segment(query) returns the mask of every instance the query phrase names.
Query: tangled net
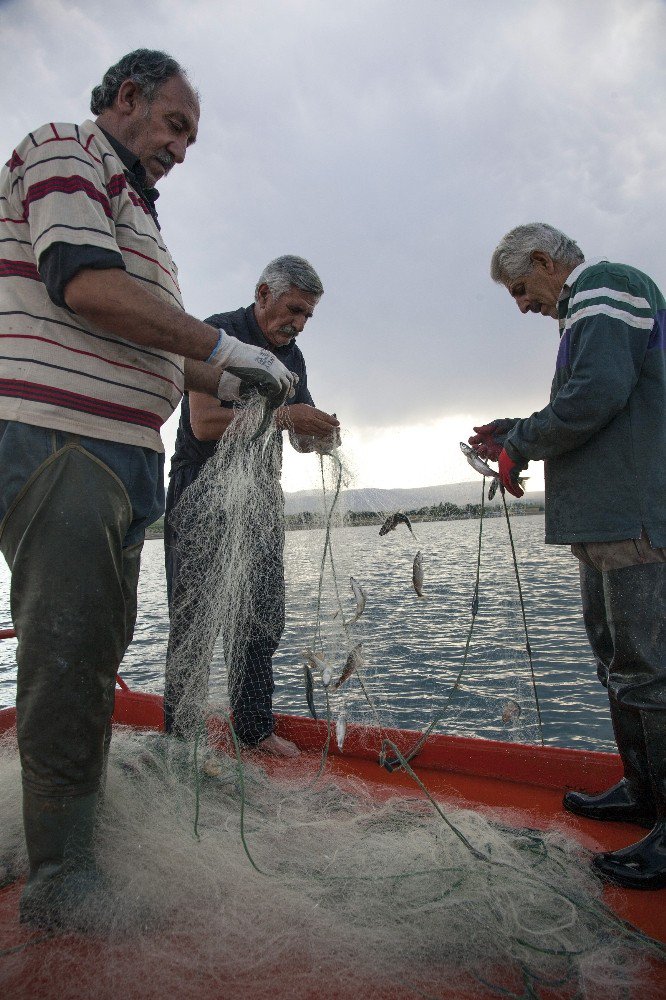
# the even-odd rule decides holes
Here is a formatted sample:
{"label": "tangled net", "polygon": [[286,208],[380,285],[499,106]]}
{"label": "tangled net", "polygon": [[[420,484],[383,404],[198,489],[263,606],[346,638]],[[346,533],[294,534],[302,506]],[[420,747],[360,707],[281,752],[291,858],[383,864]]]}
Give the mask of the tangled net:
{"label": "tangled net", "polygon": [[[180,594],[172,609],[172,636],[167,672],[181,691],[175,720],[177,730],[193,738],[207,711],[228,711],[224,700],[214,705],[209,699],[209,665],[216,659],[214,674],[227,674],[227,687],[232,696],[243,685],[250,688],[254,680],[243,653],[249,637],[280,637],[283,624],[282,556],[284,544],[284,501],[280,483],[281,439],[275,432],[254,443],[251,439],[258,420],[256,405],[239,411],[231,428],[173,511],[172,517],[179,536]],[[352,648],[360,646],[353,672],[366,710],[354,716],[379,724],[385,699],[380,690],[366,690],[373,683],[361,650],[365,624],[349,613],[347,593],[342,594],[334,559],[332,537],[344,518],[335,505],[348,474],[337,454],[322,460],[324,536],[313,628],[303,631],[303,646],[336,672],[325,690],[320,677],[304,662],[304,681],[318,686],[318,702],[329,710],[331,700],[338,720],[345,721],[347,700],[354,700],[351,685],[336,687]],[[221,635],[223,650],[215,648]]]}
{"label": "tangled net", "polygon": [[[104,809],[99,822],[98,861],[108,880],[108,935],[95,948],[96,959],[58,990],[62,998],[111,997],[204,996],[214,983],[222,996],[309,998],[318,995],[336,997],[447,997],[500,995],[534,997],[555,988],[557,997],[622,997],[639,980],[650,946],[602,905],[600,884],[586,873],[584,851],[558,834],[511,828],[470,811],[439,813],[421,796],[377,801],[358,780],[312,781],[267,775],[259,766],[210,750],[196,760],[193,745],[161,735],[118,729],[114,735]],[[3,811],[0,855],[24,870],[15,746],[6,739],[0,757],[0,801]],[[0,982],[25,983],[26,952],[2,957]],[[45,982],[58,975],[58,952],[42,951],[39,971]],[[192,822],[198,810],[197,835]]]}

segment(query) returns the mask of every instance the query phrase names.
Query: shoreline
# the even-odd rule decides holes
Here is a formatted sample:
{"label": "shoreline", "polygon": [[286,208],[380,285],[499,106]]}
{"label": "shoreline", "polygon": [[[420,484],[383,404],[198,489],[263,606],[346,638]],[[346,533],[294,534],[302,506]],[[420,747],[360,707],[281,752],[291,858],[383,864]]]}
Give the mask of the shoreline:
{"label": "shoreline", "polygon": [[[322,515],[315,515],[308,512],[285,515],[285,531],[325,529],[326,524]],[[427,523],[439,521],[479,520],[480,512],[462,510],[458,513],[439,516],[407,512],[412,523]],[[374,513],[354,512],[347,512],[343,526],[352,528],[371,526],[381,526],[385,518]],[[509,512],[514,516],[530,516],[544,514],[543,504],[514,504],[509,507]],[[164,538],[163,519],[146,529],[146,540],[159,540]],[[497,506],[485,510],[484,518],[494,518],[502,516],[503,508]]]}

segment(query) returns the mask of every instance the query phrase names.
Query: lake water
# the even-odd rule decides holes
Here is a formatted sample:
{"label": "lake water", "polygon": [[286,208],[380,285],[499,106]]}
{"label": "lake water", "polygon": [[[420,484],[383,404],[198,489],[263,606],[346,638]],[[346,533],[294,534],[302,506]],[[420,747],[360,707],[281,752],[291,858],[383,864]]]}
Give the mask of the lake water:
{"label": "lake water", "polygon": [[[361,583],[367,595],[366,611],[350,631],[354,642],[362,641],[367,667],[366,687],[374,708],[369,707],[358,684],[353,679],[331,698],[334,715],[344,709],[348,719],[421,729],[443,711],[462,662],[471,619],[470,608],[475,582],[479,520],[464,520],[416,524],[417,542],[403,526],[380,539],[376,526],[337,529],[332,540],[336,573],[348,619],[356,606],[349,587],[350,574]],[[544,516],[513,516],[512,523],[546,744],[608,750],[614,749],[605,693],[598,683],[581,621],[577,563],[566,547],[544,546]],[[502,517],[484,519],[478,612],[462,681],[437,731],[473,736],[529,742],[539,741],[535,703],[506,523]],[[286,533],[287,627],[274,662],[276,683],[275,710],[306,714],[300,651],[313,643],[324,532],[315,530]],[[144,549],[139,591],[139,615],[133,644],[128,651],[120,671],[131,688],[161,692],[167,636],[166,603],[162,541],[148,541]],[[15,703],[15,640],[0,641],[0,707]],[[9,627],[9,573],[3,561],[0,567],[0,627]],[[418,599],[412,585],[412,563],[417,547],[423,554],[426,599]],[[521,705],[521,715],[509,726],[502,724],[502,710],[509,698]],[[322,618],[322,636],[338,625],[326,606]],[[213,669],[213,693],[224,691],[220,671]],[[325,708],[319,691],[317,707]]]}

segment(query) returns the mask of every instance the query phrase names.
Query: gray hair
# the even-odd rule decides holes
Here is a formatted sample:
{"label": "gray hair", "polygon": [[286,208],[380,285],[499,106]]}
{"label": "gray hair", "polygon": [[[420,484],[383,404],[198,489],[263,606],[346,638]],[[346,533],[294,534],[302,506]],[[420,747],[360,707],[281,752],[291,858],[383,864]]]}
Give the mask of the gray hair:
{"label": "gray hair", "polygon": [[123,57],[106,71],[101,84],[92,89],[90,108],[93,114],[98,115],[115,103],[121,85],[130,78],[138,87],[143,97],[149,102],[153,100],[158,89],[166,80],[179,75],[186,79],[187,75],[178,62],[166,53],[158,50],[138,49]]}
{"label": "gray hair", "polygon": [[493,281],[506,285],[530,273],[534,266],[532,255],[535,250],[547,253],[554,261],[575,266],[584,261],[584,256],[576,242],[557,229],[545,223],[532,223],[515,227],[503,237],[492,255],[490,272]]}
{"label": "gray hair", "polygon": [[320,278],[310,263],[303,258],[292,255],[284,255],[273,260],[264,268],[258,280],[255,290],[255,301],[257,301],[259,288],[262,284],[266,284],[274,298],[278,298],[294,286],[300,290],[319,297],[323,294],[324,289]]}

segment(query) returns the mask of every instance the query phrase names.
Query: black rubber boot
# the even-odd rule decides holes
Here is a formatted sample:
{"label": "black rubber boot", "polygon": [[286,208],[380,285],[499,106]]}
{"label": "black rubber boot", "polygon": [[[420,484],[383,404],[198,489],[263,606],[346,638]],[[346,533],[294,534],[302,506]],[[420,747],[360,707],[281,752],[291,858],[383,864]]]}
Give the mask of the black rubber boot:
{"label": "black rubber boot", "polygon": [[30,869],[29,877],[19,902],[20,921],[40,927],[98,933],[108,928],[108,898],[105,893],[103,879],[95,867],[92,848],[99,793],[73,797],[47,797],[35,794],[24,788],[24,824]]}
{"label": "black rubber boot", "polygon": [[646,741],[649,766],[657,810],[657,821],[650,833],[640,841],[623,849],[598,855],[592,861],[593,870],[603,878],[623,887],[654,890],[666,887],[666,712],[641,712]]}
{"label": "black rubber boot", "polygon": [[567,792],[563,799],[564,808],[570,812],[589,819],[618,822],[627,822],[647,828],[652,828],[657,815],[650,811],[650,803],[646,804],[635,798],[631,785],[623,778],[620,782],[603,792],[595,795],[572,791]]}
{"label": "black rubber boot", "polygon": [[656,812],[651,786],[644,732],[639,712],[621,708],[610,696],[611,717],[616,741],[624,768],[624,776],[620,782],[600,794],[592,795],[576,791],[568,791],[563,798],[564,809],[586,818],[605,821],[631,822],[648,828],[652,827],[656,819]]}

